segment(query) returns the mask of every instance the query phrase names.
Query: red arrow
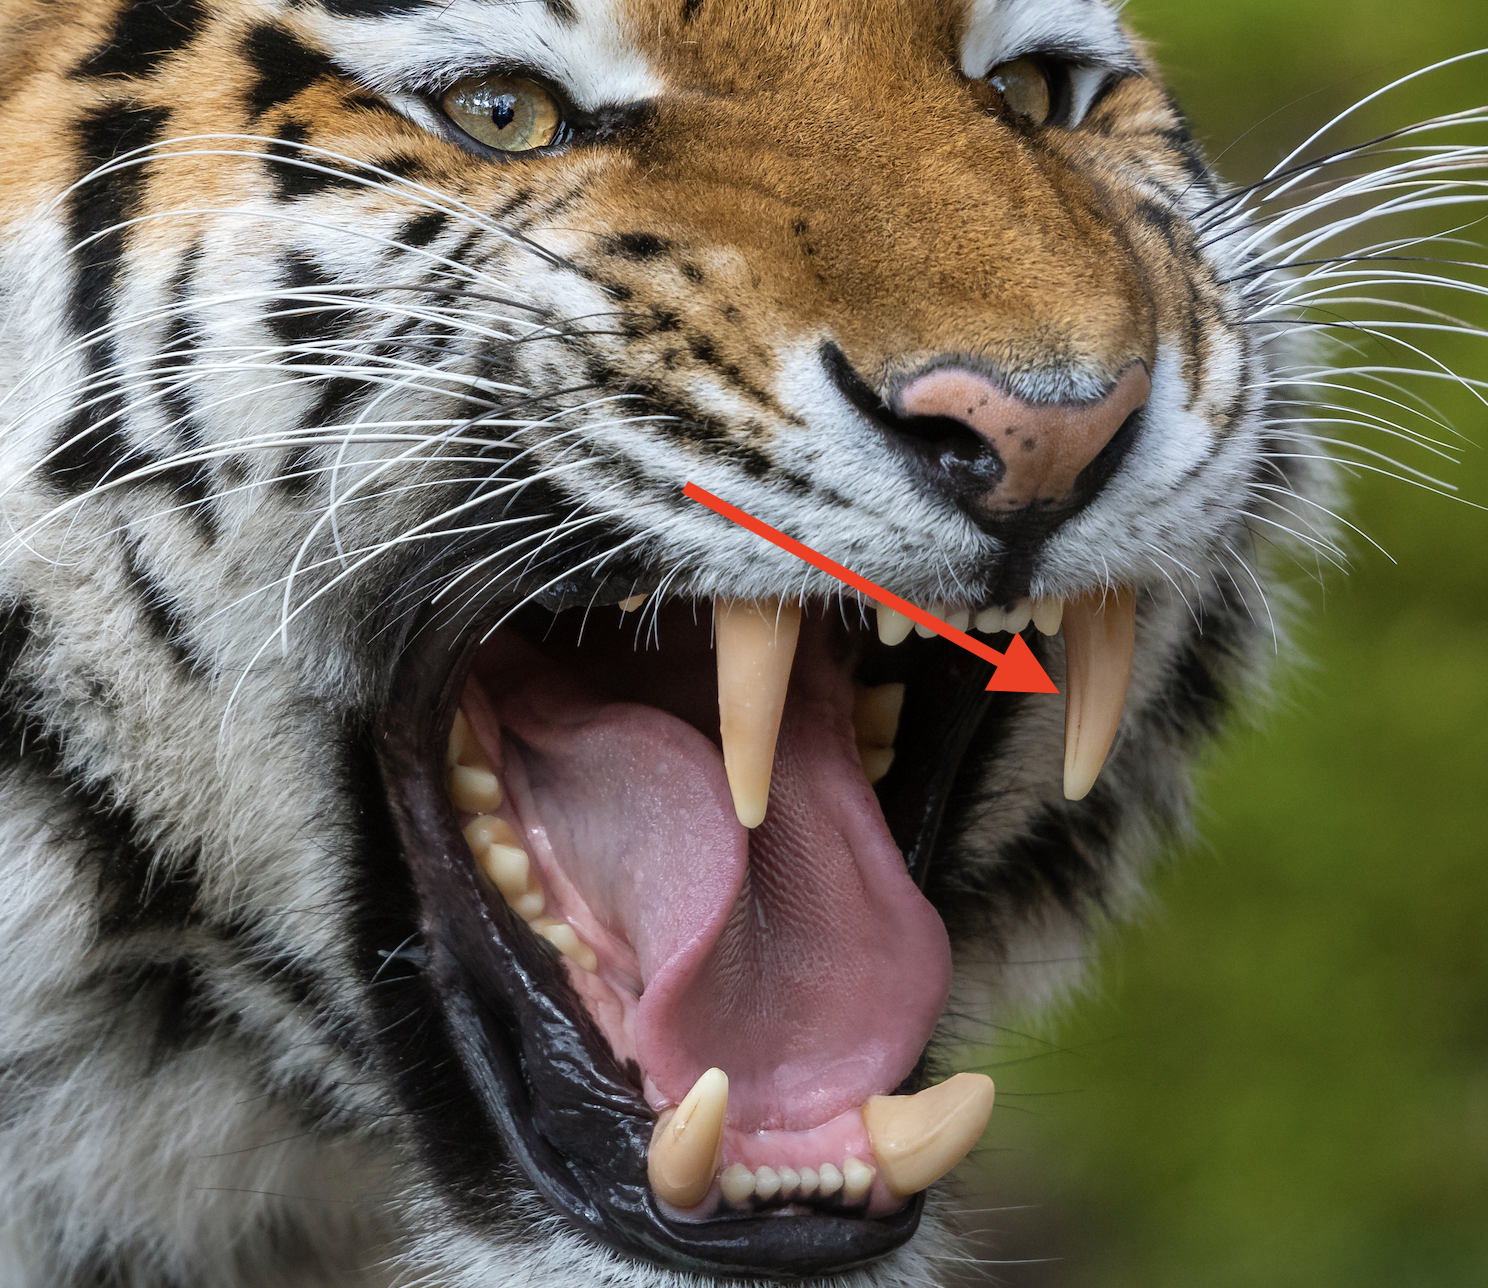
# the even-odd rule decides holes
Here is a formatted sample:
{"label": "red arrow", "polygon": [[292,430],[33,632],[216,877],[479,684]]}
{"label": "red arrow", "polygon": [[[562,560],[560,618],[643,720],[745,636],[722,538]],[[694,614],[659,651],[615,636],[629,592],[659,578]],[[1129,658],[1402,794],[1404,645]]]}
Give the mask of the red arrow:
{"label": "red arrow", "polygon": [[988,691],[1058,694],[1058,689],[1049,678],[1020,635],[1014,634],[1006,653],[1000,653],[922,609],[894,595],[861,576],[692,483],[688,482],[683,490],[686,496],[747,529],[781,549],[807,562],[878,603],[893,609],[944,638],[990,663],[996,668],[987,686]]}

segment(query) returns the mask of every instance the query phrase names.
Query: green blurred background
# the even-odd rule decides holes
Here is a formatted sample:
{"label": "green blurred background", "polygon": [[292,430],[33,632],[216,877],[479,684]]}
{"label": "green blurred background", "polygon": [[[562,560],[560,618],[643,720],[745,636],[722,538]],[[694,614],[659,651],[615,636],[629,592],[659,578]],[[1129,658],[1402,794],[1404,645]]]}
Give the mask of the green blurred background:
{"label": "green blurred background", "polygon": [[[1488,514],[1375,474],[1354,480],[1350,517],[1396,560],[1353,538],[1351,573],[1300,586],[1309,608],[1296,642],[1313,665],[1289,668],[1268,710],[1209,757],[1203,777],[1202,848],[1177,856],[1155,877],[1149,911],[1103,938],[1091,992],[1057,1016],[1013,1023],[990,1056],[1000,1100],[986,1142],[964,1180],[987,1193],[973,1222],[986,1263],[966,1269],[969,1282],[1044,1288],[1483,1288],[1488,1273]],[[1232,183],[1255,179],[1338,110],[1386,82],[1438,59],[1488,45],[1488,7],[1483,0],[1130,0],[1125,15],[1152,44],[1185,111]],[[1488,104],[1488,59],[1437,76],[1367,115],[1359,128],[1389,129],[1438,112]],[[1464,436],[1460,465],[1437,465],[1467,500],[1488,505],[1488,411],[1458,390],[1431,391]],[[1459,372],[1488,379],[1488,339],[1461,338],[1435,347]],[[1460,315],[1488,326],[1485,301],[1455,300]],[[1488,223],[1468,232],[1483,263]]]}

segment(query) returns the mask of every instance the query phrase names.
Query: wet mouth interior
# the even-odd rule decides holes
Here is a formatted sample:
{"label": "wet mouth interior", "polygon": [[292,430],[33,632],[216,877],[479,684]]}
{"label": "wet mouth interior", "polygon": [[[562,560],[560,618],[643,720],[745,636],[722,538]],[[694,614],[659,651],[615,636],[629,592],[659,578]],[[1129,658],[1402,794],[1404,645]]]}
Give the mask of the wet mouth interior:
{"label": "wet mouth interior", "polygon": [[[919,1194],[975,1144],[991,1110],[991,1082],[968,1074],[915,1094],[923,1052],[947,1002],[951,962],[945,927],[918,885],[962,751],[986,714],[986,666],[939,640],[914,639],[886,612],[875,623],[839,608],[673,602],[550,612],[528,608],[470,647],[444,687],[423,776],[442,786],[455,864],[471,873],[466,894],[450,895],[448,873],[420,883],[440,909],[431,937],[448,941],[465,988],[489,1005],[492,992],[517,993],[517,1024],[553,1033],[556,1005],[570,1036],[522,1034],[522,1050],[507,1072],[536,1103],[558,1082],[600,1133],[609,1113],[624,1140],[611,1150],[569,1149],[562,1166],[575,1175],[592,1155],[595,1176],[548,1178],[572,1215],[574,1184],[608,1212],[576,1212],[613,1243],[674,1264],[765,1268],[783,1227],[809,1226],[815,1255],[795,1258],[801,1272],[844,1266],[883,1252],[913,1232]],[[1026,627],[1033,608],[986,611],[982,628]],[[481,958],[491,946],[518,964],[494,988]],[[528,1170],[554,1172],[555,1157],[526,1143]],[[1043,630],[1059,630],[1058,606],[1038,605]],[[474,896],[481,917],[445,906]],[[428,851],[432,840],[410,824],[412,846]],[[734,1231],[721,1255],[715,1226]]]}

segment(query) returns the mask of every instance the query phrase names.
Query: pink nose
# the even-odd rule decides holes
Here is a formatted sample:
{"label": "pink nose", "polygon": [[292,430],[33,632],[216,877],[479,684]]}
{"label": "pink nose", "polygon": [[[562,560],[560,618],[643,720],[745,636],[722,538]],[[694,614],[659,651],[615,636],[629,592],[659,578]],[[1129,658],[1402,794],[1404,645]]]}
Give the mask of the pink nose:
{"label": "pink nose", "polygon": [[1078,474],[1095,459],[1131,415],[1149,401],[1152,383],[1144,365],[1130,366],[1109,394],[1094,402],[1035,404],[1021,400],[978,373],[955,367],[936,369],[914,380],[900,392],[896,409],[901,416],[947,418],[962,422],[994,448],[1006,469],[989,499],[996,508],[1016,508],[1040,501],[1062,501],[1071,494]]}

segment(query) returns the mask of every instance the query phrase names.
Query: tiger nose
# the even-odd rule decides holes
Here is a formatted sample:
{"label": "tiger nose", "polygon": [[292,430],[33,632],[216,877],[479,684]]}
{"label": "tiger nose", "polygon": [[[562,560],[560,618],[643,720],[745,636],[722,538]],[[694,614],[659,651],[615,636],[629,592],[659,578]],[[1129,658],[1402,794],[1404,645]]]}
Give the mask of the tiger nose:
{"label": "tiger nose", "polygon": [[1129,367],[1106,395],[1091,401],[1032,403],[1015,396],[978,372],[956,367],[937,368],[910,381],[894,401],[902,432],[917,438],[919,427],[943,426],[948,420],[965,426],[993,452],[992,471],[978,471],[984,480],[994,483],[984,502],[994,509],[1013,509],[1039,502],[1064,503],[1073,497],[1077,477],[1096,459],[1128,421],[1151,399],[1151,379],[1144,365],[1138,363]]}

